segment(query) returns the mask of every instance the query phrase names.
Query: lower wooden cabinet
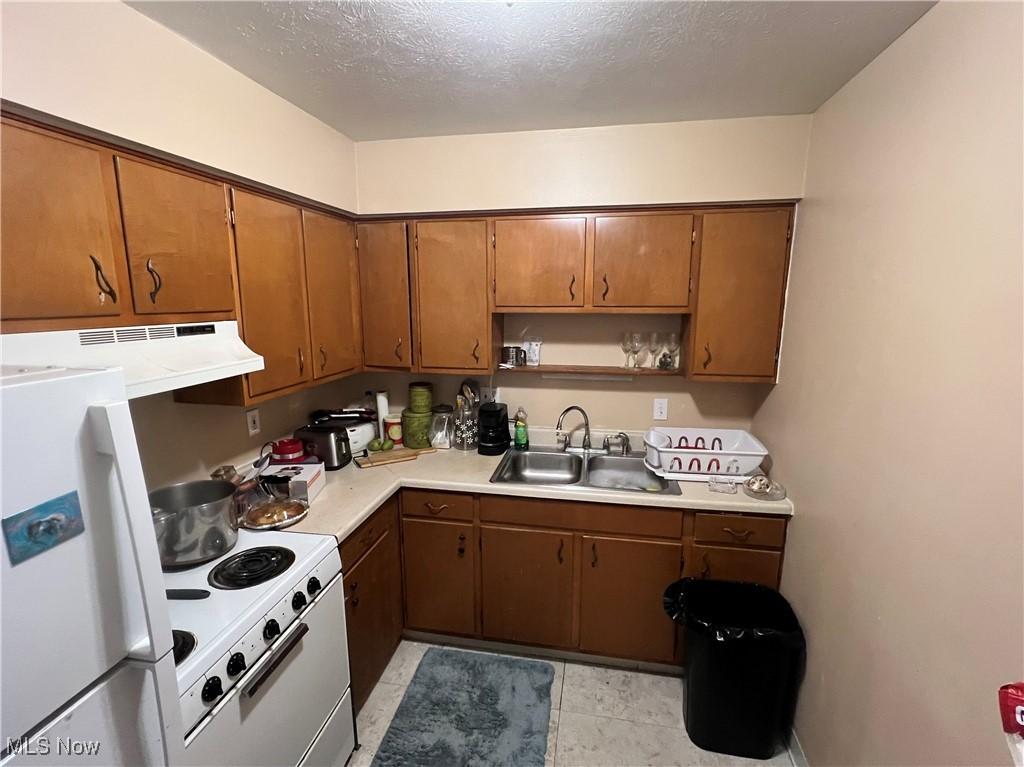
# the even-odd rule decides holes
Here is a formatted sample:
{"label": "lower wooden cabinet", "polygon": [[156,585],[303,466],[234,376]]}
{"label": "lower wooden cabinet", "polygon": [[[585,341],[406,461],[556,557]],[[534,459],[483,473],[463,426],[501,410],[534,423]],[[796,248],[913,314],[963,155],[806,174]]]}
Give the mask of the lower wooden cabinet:
{"label": "lower wooden cabinet", "polygon": [[406,607],[406,624],[408,628],[445,633],[471,635],[476,633],[476,556],[478,549],[473,524],[407,518],[402,520]]}
{"label": "lower wooden cabinet", "polygon": [[743,581],[757,583],[774,588],[778,588],[781,563],[781,552],[695,544],[684,573],[689,577],[734,581]]}
{"label": "lower wooden cabinet", "polygon": [[676,626],[663,609],[662,596],[666,587],[680,577],[682,565],[682,545],[676,542],[623,539],[583,535],[580,562],[581,577],[580,636],[579,648],[583,651],[603,655],[652,661],[671,662],[676,656]]}
{"label": "lower wooden cabinet", "polygon": [[556,647],[573,647],[573,537],[572,533],[504,527],[481,526],[481,582],[482,628],[483,637]]}

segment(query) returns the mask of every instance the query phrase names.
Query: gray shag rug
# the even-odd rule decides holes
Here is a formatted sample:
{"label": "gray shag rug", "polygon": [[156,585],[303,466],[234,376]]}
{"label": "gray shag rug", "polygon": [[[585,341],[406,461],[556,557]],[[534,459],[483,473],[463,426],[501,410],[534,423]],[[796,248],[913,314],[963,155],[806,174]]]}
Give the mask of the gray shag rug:
{"label": "gray shag rug", "polygon": [[554,669],[551,663],[443,648],[429,648],[423,657],[373,760],[373,767],[452,767],[456,765],[479,767],[543,767],[548,735]]}

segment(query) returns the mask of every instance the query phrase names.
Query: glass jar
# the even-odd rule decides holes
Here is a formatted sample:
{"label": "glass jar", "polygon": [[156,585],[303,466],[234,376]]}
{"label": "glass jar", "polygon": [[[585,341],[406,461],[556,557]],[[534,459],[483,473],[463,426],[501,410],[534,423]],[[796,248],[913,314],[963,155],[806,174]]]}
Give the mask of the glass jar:
{"label": "glass jar", "polygon": [[429,439],[431,447],[442,449],[451,447],[454,434],[454,410],[451,405],[439,404],[432,408],[432,419],[429,431]]}
{"label": "glass jar", "polygon": [[460,395],[455,412],[454,427],[452,445],[457,449],[469,451],[477,449],[478,441],[478,418],[476,410],[467,400]]}

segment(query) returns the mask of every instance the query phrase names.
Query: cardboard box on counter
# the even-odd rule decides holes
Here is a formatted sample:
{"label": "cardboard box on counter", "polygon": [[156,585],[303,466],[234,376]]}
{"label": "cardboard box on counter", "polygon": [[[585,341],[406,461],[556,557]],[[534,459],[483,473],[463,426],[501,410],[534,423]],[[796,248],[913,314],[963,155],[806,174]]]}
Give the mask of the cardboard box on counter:
{"label": "cardboard box on counter", "polygon": [[291,498],[301,499],[311,503],[325,486],[326,478],[324,465],[322,462],[313,464],[282,464],[272,465],[264,472],[264,476],[286,476],[291,477],[289,484],[289,494]]}

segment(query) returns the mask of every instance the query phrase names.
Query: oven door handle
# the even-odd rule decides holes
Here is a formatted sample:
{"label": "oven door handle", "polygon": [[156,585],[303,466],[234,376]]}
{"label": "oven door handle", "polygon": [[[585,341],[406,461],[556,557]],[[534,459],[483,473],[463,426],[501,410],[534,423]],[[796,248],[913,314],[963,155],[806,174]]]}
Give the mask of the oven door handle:
{"label": "oven door handle", "polygon": [[297,645],[309,630],[307,623],[299,623],[287,641],[264,666],[257,678],[243,690],[246,697],[253,697],[271,677],[279,666]]}

